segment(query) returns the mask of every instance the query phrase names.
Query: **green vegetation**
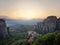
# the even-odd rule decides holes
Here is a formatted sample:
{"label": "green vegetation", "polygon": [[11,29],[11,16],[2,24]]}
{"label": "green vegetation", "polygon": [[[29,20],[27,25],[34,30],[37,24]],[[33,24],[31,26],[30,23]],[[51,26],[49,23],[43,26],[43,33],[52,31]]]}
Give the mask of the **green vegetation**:
{"label": "green vegetation", "polygon": [[47,34],[42,36],[33,43],[33,45],[60,45],[60,33],[57,34],[51,33]]}
{"label": "green vegetation", "polygon": [[60,45],[60,33],[58,33],[55,38],[55,45]]}
{"label": "green vegetation", "polygon": [[31,44],[26,41],[26,39],[24,40],[20,40],[15,43],[15,45],[60,45],[60,33],[54,34],[56,33],[50,33],[43,35],[37,39]]}
{"label": "green vegetation", "polygon": [[15,45],[16,43],[20,43],[20,42],[25,40],[27,37],[27,33],[23,32],[24,33],[15,33],[14,35],[14,33],[9,37],[6,38],[2,40],[0,40],[0,45],[13,45],[14,44]]}
{"label": "green vegetation", "polygon": [[[27,38],[27,33],[17,33],[17,34],[15,34],[15,35],[13,34],[10,38],[6,38],[5,40],[2,41],[2,40],[0,40],[0,45],[2,45],[2,42],[3,42],[3,45],[8,45],[9,44],[9,45],[60,45],[60,33],[58,33],[56,34],[56,33],[48,33],[48,34],[43,35],[34,41],[32,44],[29,43],[26,41],[26,38]],[[13,36],[14,35],[14,36]]]}

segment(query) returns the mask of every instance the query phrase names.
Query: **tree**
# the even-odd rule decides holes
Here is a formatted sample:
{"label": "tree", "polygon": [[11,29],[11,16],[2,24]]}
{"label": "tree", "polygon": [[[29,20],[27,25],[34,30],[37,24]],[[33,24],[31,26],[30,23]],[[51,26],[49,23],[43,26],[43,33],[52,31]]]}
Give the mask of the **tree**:
{"label": "tree", "polygon": [[59,32],[56,36],[55,41],[55,45],[60,45],[60,34]]}
{"label": "tree", "polygon": [[50,33],[48,34],[47,34],[41,37],[35,41],[33,45],[54,45],[55,35],[56,34]]}

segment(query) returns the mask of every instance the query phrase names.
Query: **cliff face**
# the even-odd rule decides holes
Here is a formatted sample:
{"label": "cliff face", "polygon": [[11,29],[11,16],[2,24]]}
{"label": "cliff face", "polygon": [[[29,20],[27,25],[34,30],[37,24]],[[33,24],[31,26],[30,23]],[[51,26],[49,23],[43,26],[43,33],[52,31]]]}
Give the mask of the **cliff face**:
{"label": "cliff face", "polygon": [[0,19],[0,39],[2,39],[6,37],[7,35],[7,29],[5,21],[6,20]]}
{"label": "cliff face", "polygon": [[[35,27],[36,27],[34,30],[39,33],[45,34],[50,32],[55,32],[56,30],[55,29],[56,29],[56,27],[60,30],[60,19],[57,19],[57,17],[56,16],[49,16],[46,19],[45,18],[43,22],[37,23],[37,25]],[[56,25],[58,25],[56,26]],[[58,26],[58,27],[57,26]]]}
{"label": "cliff face", "polygon": [[60,31],[60,18],[58,18],[56,24],[56,30]]}

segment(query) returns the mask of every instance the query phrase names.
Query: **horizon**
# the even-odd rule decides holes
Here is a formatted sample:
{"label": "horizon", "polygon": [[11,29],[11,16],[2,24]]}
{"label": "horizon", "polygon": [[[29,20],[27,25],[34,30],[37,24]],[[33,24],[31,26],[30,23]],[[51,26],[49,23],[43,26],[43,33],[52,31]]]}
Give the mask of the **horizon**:
{"label": "horizon", "polygon": [[0,19],[2,17],[10,19],[21,20],[26,20],[39,19],[44,19],[49,16],[53,15],[54,16],[60,17],[60,0],[0,0]]}

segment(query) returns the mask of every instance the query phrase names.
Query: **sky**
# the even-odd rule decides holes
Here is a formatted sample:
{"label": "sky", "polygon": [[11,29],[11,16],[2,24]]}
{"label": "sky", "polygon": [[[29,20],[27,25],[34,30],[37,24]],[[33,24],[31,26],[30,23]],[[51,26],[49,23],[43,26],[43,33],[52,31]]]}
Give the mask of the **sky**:
{"label": "sky", "polygon": [[42,18],[43,19],[47,17],[47,16],[51,16],[51,15],[55,16],[60,17],[60,0],[0,0],[0,17],[3,17],[11,19],[18,19],[16,20],[21,19],[27,20],[34,19],[41,19]]}

